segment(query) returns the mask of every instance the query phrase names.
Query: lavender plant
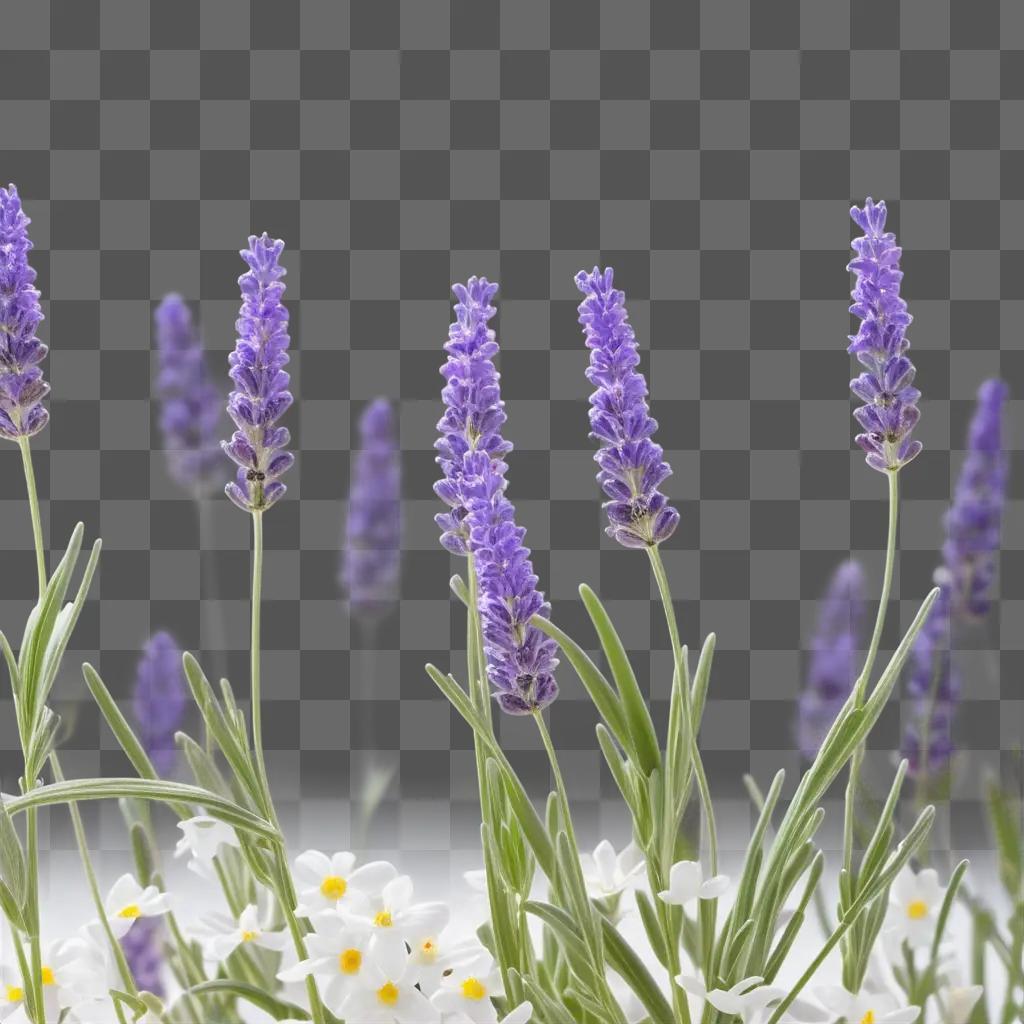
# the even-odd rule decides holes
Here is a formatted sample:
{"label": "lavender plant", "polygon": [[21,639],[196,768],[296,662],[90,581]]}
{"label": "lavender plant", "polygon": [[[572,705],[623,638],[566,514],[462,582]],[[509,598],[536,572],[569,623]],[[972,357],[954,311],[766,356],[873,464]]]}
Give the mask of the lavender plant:
{"label": "lavender plant", "polygon": [[[885,806],[856,877],[842,876],[839,918],[818,955],[791,989],[774,985],[822,879],[823,857],[813,838],[825,814],[818,801],[859,750],[884,707],[937,594],[931,593],[873,687],[868,686],[881,635],[878,623],[867,663],[822,737],[819,749],[770,838],[769,831],[785,777],[780,771],[765,795],[755,788],[760,814],[729,909],[720,921],[717,904],[730,882],[717,874],[717,831],[698,741],[715,644],[713,633],[704,645],[694,671],[680,635],[659,545],[671,537],[679,515],[659,488],[669,474],[647,405],[647,391],[622,293],[612,287],[612,272],[596,270],[576,276],[585,297],[579,311],[591,357],[591,421],[611,538],[647,553],[664,606],[674,662],[668,729],[660,738],[621,639],[596,595],[584,585],[579,592],[610,672],[610,680],[581,647],[550,620],[507,496],[510,445],[500,433],[505,417],[494,360],[499,348],[489,325],[496,286],[477,278],[456,287],[456,318],[449,335],[438,458],[445,475],[435,488],[449,509],[437,517],[446,549],[467,559],[467,579],[453,578],[453,591],[466,604],[468,688],[430,664],[428,674],[474,731],[483,822],[482,833],[491,919],[488,934],[508,991],[529,997],[539,1021],[623,1020],[623,1009],[606,984],[609,968],[627,983],[647,1020],[688,1024],[695,1019],[690,998],[701,1000],[704,1024],[766,1013],[772,1024],[808,1009],[800,993],[833,949],[843,943],[861,974],[856,987],[843,993],[866,1019],[909,1020],[918,1016],[883,1017],[887,999],[860,990],[866,953],[852,941],[864,932],[930,828],[934,810],[926,807],[903,840],[894,846],[895,794]],[[581,875],[569,800],[542,714],[554,695],[555,650],[540,647],[539,634],[551,639],[575,672],[600,713],[597,741],[633,820],[633,839],[646,865],[650,894],[638,889],[635,900],[651,951],[673,981],[664,993],[639,953],[624,940],[604,890],[592,895]],[[865,319],[873,321],[853,343],[882,386],[860,418],[868,423],[868,463],[894,476],[919,450],[909,436],[917,410],[890,417],[888,383],[899,382],[902,408],[912,409],[918,395],[908,389],[913,368],[903,368],[906,340],[887,326],[910,323],[889,293],[895,274],[891,236],[883,236],[884,206],[869,203],[863,252],[880,266],[863,265]],[[542,819],[497,740],[488,698],[488,677],[500,709],[535,717],[550,761],[554,787]],[[703,825],[699,861],[684,860],[683,818],[693,790],[699,794]],[[521,922],[525,913],[542,921],[545,941],[538,954]],[[534,863],[549,880],[546,901],[529,895]],[[893,550],[878,618],[884,622]],[[792,894],[798,899],[795,911],[784,909]]]}
{"label": "lavender plant", "polygon": [[[153,640],[140,680],[141,696],[161,695],[134,731],[94,669],[84,666],[85,681],[139,778],[65,781],[54,749],[58,720],[46,701],[96,566],[98,541],[73,599],[65,604],[83,538],[80,526],[51,576],[47,572],[28,438],[46,387],[12,380],[39,363],[33,304],[26,224],[15,191],[1,192],[0,343],[23,354],[0,363],[0,407],[23,454],[39,571],[39,596],[17,655],[1,635],[25,762],[22,795],[0,802],[0,908],[13,929],[17,986],[5,989],[15,1024],[235,1023],[245,1000],[277,1020],[390,1024],[528,1024],[725,1023],[838,1019],[861,1024],[910,1024],[931,1001],[963,1020],[981,993],[957,982],[940,952],[967,863],[957,866],[944,888],[936,873],[908,869],[929,832],[935,809],[926,806],[899,842],[895,812],[908,762],[901,762],[887,800],[871,817],[858,806],[858,775],[865,745],[925,627],[955,589],[931,591],[882,671],[875,675],[895,556],[899,473],[921,448],[911,435],[917,417],[895,240],[886,232],[883,202],[852,213],[866,235],[856,241],[854,311],[863,322],[850,347],[868,370],[854,384],[868,465],[889,476],[890,522],[882,597],[864,665],[832,704],[810,765],[782,807],[784,771],[764,791],[748,779],[758,818],[734,883],[720,873],[717,826],[699,741],[715,646],[711,633],[694,664],[681,636],[660,545],[670,542],[680,516],[661,488],[671,472],[655,436],[636,338],[610,269],[578,274],[580,317],[590,358],[591,426],[611,538],[646,553],[663,606],[673,658],[668,721],[659,729],[621,638],[595,592],[579,588],[604,667],[554,622],[508,493],[513,463],[497,366],[495,285],[480,277],[455,286],[455,316],[447,343],[438,449],[441,544],[467,561],[450,586],[467,608],[467,686],[431,665],[426,671],[474,733],[489,918],[477,941],[453,942],[446,905],[413,902],[412,881],[384,861],[357,866],[353,854],[306,851],[290,865],[263,758],[261,686],[262,517],[286,492],[281,478],[293,462],[282,417],[291,403],[281,241],[249,239],[228,408],[237,430],[223,448],[238,467],[226,495],[253,519],[249,718],[226,679],[215,692],[194,657],[183,655],[184,678],[203,718],[208,743],[174,737],[196,784],[167,781],[167,737],[181,708],[169,642]],[[598,710],[597,743],[632,819],[632,842],[620,855],[601,843],[587,867],[581,858],[569,796],[545,717],[557,710],[559,660],[570,668]],[[74,939],[45,950],[40,937],[37,808],[68,805],[97,917]],[[148,804],[169,804],[183,834],[177,851],[197,875],[219,883],[226,904],[189,933],[177,919],[167,893]],[[834,921],[816,954],[796,951],[811,900],[828,901],[820,841],[824,795],[848,766],[846,830]],[[118,798],[129,821],[136,868],[102,895],[77,804]],[[492,708],[535,723],[555,785],[541,814],[499,742]],[[866,977],[870,951],[895,941],[915,951],[898,979],[904,997],[877,989]],[[950,532],[970,555],[956,592],[981,601],[986,562],[959,524],[980,518],[950,516]],[[156,921],[166,925],[166,965],[177,989],[168,1001],[156,995],[165,978],[141,959]],[[804,990],[835,949],[842,953],[843,987],[817,992],[824,1009],[809,1002]],[[629,941],[619,925],[630,901],[638,912],[643,941]],[[701,826],[695,850],[684,821],[695,794]],[[1002,850],[1014,847],[1006,811],[996,808]],[[869,830],[855,865],[854,818]],[[1011,970],[1024,933],[1003,941]],[[538,870],[548,885],[542,897],[534,885]],[[24,842],[14,821],[25,814]]]}

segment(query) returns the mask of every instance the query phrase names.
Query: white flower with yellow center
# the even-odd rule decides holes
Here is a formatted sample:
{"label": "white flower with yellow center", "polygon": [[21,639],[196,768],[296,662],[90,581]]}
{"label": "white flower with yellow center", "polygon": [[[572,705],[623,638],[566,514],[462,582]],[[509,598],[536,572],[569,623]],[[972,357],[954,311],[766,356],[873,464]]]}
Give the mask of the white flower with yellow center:
{"label": "white flower with yellow center", "polygon": [[107,895],[104,905],[107,920],[115,937],[122,938],[139,918],[159,916],[167,913],[169,909],[166,895],[153,885],[143,888],[131,874],[125,874],[116,881]]}
{"label": "white flower with yellow center", "polygon": [[[18,968],[4,964],[0,970],[0,1020],[8,1024],[23,1019],[18,1015],[25,1012],[25,995],[23,979]],[[44,985],[44,1003],[47,1017],[56,1019],[60,1011],[60,1007],[55,984]],[[44,980],[53,976],[52,969],[48,973],[44,970],[43,976]],[[49,956],[45,961],[49,963]]]}
{"label": "white flower with yellow center", "polygon": [[388,883],[383,889],[378,900],[373,902],[365,919],[370,922],[372,930],[370,947],[375,959],[388,947],[394,946],[405,950],[407,942],[411,944],[421,937],[439,934],[448,923],[450,912],[446,904],[438,902],[412,904],[413,884],[409,876],[399,876]]}
{"label": "white flower with yellow center", "polygon": [[486,952],[451,971],[441,979],[441,985],[431,998],[432,1005],[444,1015],[450,1015],[454,1021],[475,1024],[497,1024],[497,1012],[492,1001],[494,997],[501,997],[504,993],[500,974],[490,954]]}
{"label": "white flower with yellow center", "polygon": [[883,991],[863,991],[855,995],[841,987],[824,987],[817,990],[816,994],[831,1015],[828,1020],[835,1021],[843,1020],[848,1024],[913,1024],[920,1018],[920,1007],[901,1004],[893,994]]}
{"label": "white flower with yellow center", "polygon": [[295,859],[294,876],[299,896],[299,904],[296,912],[301,916],[310,916],[325,910],[360,911],[359,903],[379,897],[385,885],[397,876],[397,869],[386,861],[375,861],[356,868],[356,856],[349,852],[338,852],[329,857],[320,851],[308,850]]}
{"label": "white flower with yellow center", "polygon": [[366,921],[325,912],[314,919],[315,932],[306,937],[306,946],[310,957],[278,973],[278,979],[289,984],[313,976],[324,1003],[334,1016],[343,1016],[342,1010],[351,991],[365,977],[364,972],[373,964],[390,977],[401,977],[406,969],[408,954],[404,947],[390,946],[374,955],[369,951],[373,927]]}
{"label": "white flower with yellow center", "polygon": [[217,962],[224,961],[238,946],[249,945],[275,951],[281,951],[289,940],[284,932],[270,931],[261,923],[258,908],[250,903],[236,920],[224,913],[216,913],[208,916],[196,927],[196,936],[202,947],[206,959]]}
{"label": "white flower with yellow center", "polygon": [[602,839],[591,855],[584,854],[581,858],[584,879],[589,896],[596,899],[606,898],[620,893],[636,880],[644,868],[645,863],[643,853],[635,843],[631,842],[618,855],[610,842]]}
{"label": "white flower with yellow center", "polygon": [[917,873],[909,868],[904,868],[894,881],[890,891],[890,903],[886,928],[890,938],[899,943],[905,941],[913,950],[931,947],[939,912],[945,896],[945,889],[939,884],[937,872],[933,869],[925,869]]}
{"label": "white flower with yellow center", "polygon": [[176,846],[174,857],[189,856],[187,868],[206,880],[216,880],[214,861],[222,846],[238,848],[239,842],[233,829],[225,823],[207,815],[201,815],[179,822],[177,826],[183,834]]}
{"label": "white flower with yellow center", "polygon": [[722,874],[705,880],[703,870],[700,864],[694,861],[679,861],[671,867],[669,879],[669,889],[658,892],[658,897],[667,904],[681,906],[689,910],[698,900],[714,899],[724,894],[730,885],[729,878]]}
{"label": "white flower with yellow center", "polygon": [[476,938],[454,941],[443,935],[429,934],[415,937],[409,941],[411,969],[422,991],[429,995],[437,990],[443,977],[454,968],[478,957],[487,951]]}
{"label": "white flower with yellow center", "polygon": [[345,1002],[340,1015],[347,1021],[362,1024],[439,1024],[441,1016],[422,992],[417,988],[407,968],[393,975],[381,966],[373,959],[367,964],[359,985],[354,987]]}
{"label": "white flower with yellow center", "polygon": [[739,1015],[745,1023],[754,1019],[766,1006],[781,999],[786,994],[786,990],[776,987],[763,985],[763,978],[754,976],[743,979],[727,990],[721,989],[708,990],[704,982],[696,976],[681,974],[675,978],[677,984],[687,992],[699,998],[722,1013],[729,1015]]}

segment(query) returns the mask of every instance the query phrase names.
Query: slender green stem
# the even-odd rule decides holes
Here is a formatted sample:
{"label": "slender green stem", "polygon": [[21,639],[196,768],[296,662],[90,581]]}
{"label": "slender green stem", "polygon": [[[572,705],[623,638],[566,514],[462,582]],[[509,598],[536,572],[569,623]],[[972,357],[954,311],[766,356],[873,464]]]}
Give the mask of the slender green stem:
{"label": "slender green stem", "polygon": [[[691,759],[704,814],[704,819],[707,835],[711,875],[718,874],[718,847],[716,822],[709,788],[697,740],[699,723],[693,721],[689,687],[683,685],[681,689],[683,693],[683,708],[690,725],[689,731]],[[667,626],[673,650],[674,672],[682,680],[685,676],[679,630],[666,572],[659,548],[654,546],[647,549],[663,606]]]}
{"label": "slender green stem", "polygon": [[252,733],[252,742],[258,778],[263,792],[263,811],[268,820],[276,824],[263,751],[261,693],[261,615],[263,558],[264,554],[262,512],[258,509],[252,513],[253,527],[253,551],[251,613],[250,670]]}
{"label": "slender green stem", "polygon": [[42,529],[40,508],[29,440],[27,437],[21,437],[18,442],[22,457],[26,486],[30,509],[37,568],[39,596],[41,597],[46,588],[47,582],[45,547]]}
{"label": "slender green stem", "polygon": [[[34,1006],[35,1024],[46,1024],[42,985],[42,957],[40,932],[38,850],[38,810],[33,807],[26,812],[26,848],[27,862],[26,922],[28,926],[30,950],[29,965],[30,977],[24,979],[24,986],[29,993],[29,1005]],[[21,452],[31,519],[36,559],[39,599],[40,603],[47,584],[46,560],[39,501],[29,439],[21,436],[18,443]],[[36,786],[36,766],[26,763],[24,785],[26,793]],[[24,755],[33,739],[32,735],[22,735]]]}
{"label": "slender green stem", "polygon": [[[77,803],[71,800],[67,806],[71,818],[80,856],[92,899],[97,911],[98,919],[106,937],[123,983],[125,991],[134,996],[138,994],[137,986],[121,945],[111,928],[91,857],[83,821]],[[55,781],[60,782],[64,779],[56,752],[50,756],[51,768]]]}
{"label": "slender green stem", "polygon": [[[859,708],[864,703],[874,664],[877,657],[889,605],[891,587],[894,574],[899,507],[899,472],[890,470],[888,474],[889,516],[886,555],[882,587],[874,626],[863,668],[854,686],[855,707]],[[861,744],[854,753],[851,761],[845,806],[843,867],[848,872],[852,871],[857,791],[865,747]]]}

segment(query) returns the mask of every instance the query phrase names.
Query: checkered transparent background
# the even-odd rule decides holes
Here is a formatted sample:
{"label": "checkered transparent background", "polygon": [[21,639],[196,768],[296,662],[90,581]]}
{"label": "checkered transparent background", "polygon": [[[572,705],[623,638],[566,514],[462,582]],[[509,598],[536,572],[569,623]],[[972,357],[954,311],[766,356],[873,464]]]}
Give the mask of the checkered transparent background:
{"label": "checkered transparent background", "polygon": [[[974,799],[978,769],[998,770],[1021,744],[1024,615],[1021,432],[1024,379],[1024,6],[992,0],[708,0],[344,0],[57,0],[2,4],[0,178],[17,182],[31,217],[51,347],[52,427],[35,444],[48,538],[58,548],[79,518],[105,541],[102,567],[56,693],[74,727],[65,745],[68,774],[121,773],[124,761],[86,700],[75,664],[91,659],[117,694],[127,697],[140,644],[159,627],[219,665],[244,689],[248,541],[245,517],[219,499],[201,537],[194,504],[167,478],[152,400],[151,307],[169,289],[195,301],[216,367],[233,344],[240,246],[252,229],[285,238],[297,403],[289,418],[299,456],[286,499],[267,518],[267,755],[279,798],[312,824],[345,824],[337,803],[371,758],[399,772],[376,824],[376,843],[442,855],[476,846],[470,737],[423,675],[423,661],[459,666],[464,620],[448,596],[449,559],[436,544],[432,449],[450,282],[480,272],[500,281],[501,366],[512,440],[511,487],[558,621],[589,646],[593,641],[574,591],[585,580],[602,593],[663,716],[671,657],[644,560],[604,539],[586,425],[585,352],[575,320],[575,270],[612,263],[640,338],[683,524],[666,550],[687,643],[717,631],[718,651],[703,739],[710,774],[737,811],[725,844],[740,845],[747,825],[739,775],[797,768],[791,723],[816,601],[833,567],[852,551],[879,581],[886,514],[884,481],[851,450],[847,303],[850,200],[885,196],[903,247],[926,452],[906,473],[897,593],[904,626],[928,587],[975,388],[989,374],[1010,379],[1013,480],[1002,563],[1002,598],[967,678],[960,727],[971,770],[962,774],[954,839],[961,848],[985,844]],[[381,393],[401,402],[406,531],[402,601],[373,639],[351,629],[335,581],[354,423],[364,402]],[[567,666],[551,724],[589,834],[616,803],[593,739],[594,714]],[[4,626],[15,633],[28,610],[35,578],[16,450],[0,452]],[[502,740],[537,794],[548,775],[528,722],[503,721]],[[9,790],[19,771],[13,718],[0,714],[0,769]],[[881,752],[898,743],[900,707],[892,705],[874,737]],[[104,809],[104,845],[123,846],[114,808]]]}

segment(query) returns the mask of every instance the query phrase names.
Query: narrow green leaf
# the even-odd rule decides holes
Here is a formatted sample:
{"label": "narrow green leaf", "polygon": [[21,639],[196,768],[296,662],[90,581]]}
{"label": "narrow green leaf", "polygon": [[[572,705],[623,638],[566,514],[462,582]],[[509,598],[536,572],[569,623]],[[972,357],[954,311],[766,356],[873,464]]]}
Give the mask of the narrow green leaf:
{"label": "narrow green leaf", "polygon": [[571,665],[608,727],[622,746],[633,753],[631,737],[622,705],[612,686],[583,649],[570,637],[550,620],[541,616],[534,616],[530,622],[556,642]]}
{"label": "narrow green leaf", "polygon": [[997,780],[990,780],[986,787],[986,798],[991,826],[999,859],[1000,879],[1011,900],[1020,900],[1024,894],[1024,828],[1020,820],[1020,814],[1012,812],[1006,795]]}
{"label": "narrow green leaf", "polygon": [[228,978],[208,981],[191,988],[184,994],[199,997],[218,997],[227,995],[241,999],[270,1015],[275,1020],[295,1019],[300,1020],[310,1020],[310,1014],[297,1005],[276,998],[264,989]]}
{"label": "narrow green leaf", "polygon": [[648,774],[661,765],[661,753],[648,706],[643,696],[622,642],[602,604],[592,589],[583,583],[579,589],[582,600],[594,626],[617,687],[637,760],[644,773]]}
{"label": "narrow green leaf", "polygon": [[717,642],[716,634],[712,632],[707,635],[699,657],[693,683],[691,704],[695,731],[699,730],[699,726],[703,716],[710,679],[711,668]]}
{"label": "narrow green leaf", "polygon": [[25,857],[19,837],[6,807],[0,800],[0,875],[20,906],[24,903],[26,892],[27,871]]}
{"label": "narrow green leaf", "polygon": [[608,964],[630,987],[647,1011],[653,1024],[674,1024],[675,1020],[672,1009],[662,993],[659,986],[641,959],[607,918],[602,918],[605,957]]}
{"label": "narrow green leaf", "polygon": [[531,899],[523,904],[523,910],[541,920],[558,936],[562,953],[574,974],[583,981],[591,984],[595,982],[593,967],[584,955],[577,921],[566,911],[549,903]]}
{"label": "narrow green leaf", "polygon": [[199,787],[166,781],[133,778],[70,780],[38,787],[9,801],[6,809],[12,816],[32,808],[66,803],[107,799],[136,798],[159,801],[169,805],[196,804],[203,807],[208,814],[237,829],[271,841],[278,841],[280,837],[276,829],[269,822],[232,802]]}
{"label": "narrow green leaf", "polygon": [[649,942],[655,955],[662,966],[668,969],[669,965],[669,960],[661,927],[655,907],[646,892],[638,888],[634,892],[636,902],[641,920]]}
{"label": "narrow green leaf", "polygon": [[139,822],[135,822],[130,825],[130,837],[136,869],[136,875],[140,885],[145,887],[151,884],[155,871],[156,856],[152,848],[146,828]]}

